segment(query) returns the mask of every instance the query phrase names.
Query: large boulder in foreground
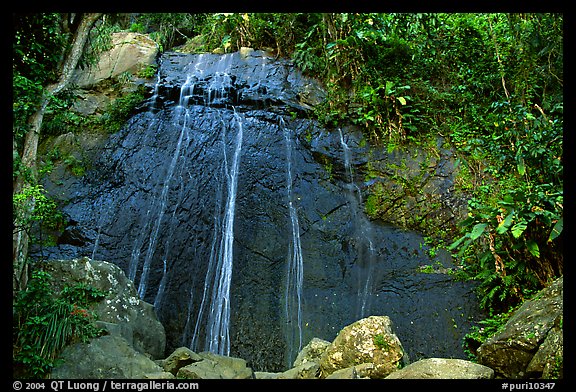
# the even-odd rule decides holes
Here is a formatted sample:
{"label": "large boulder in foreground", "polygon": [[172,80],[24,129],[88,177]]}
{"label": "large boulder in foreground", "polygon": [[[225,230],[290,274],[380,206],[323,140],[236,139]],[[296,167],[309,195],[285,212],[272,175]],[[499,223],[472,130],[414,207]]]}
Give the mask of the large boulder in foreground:
{"label": "large boulder in foreground", "polygon": [[293,364],[293,368],[310,362],[319,362],[322,355],[326,350],[330,346],[331,342],[321,339],[317,338],[313,338],[306,346],[304,346],[297,356]]}
{"label": "large boulder in foreground", "polygon": [[477,350],[477,358],[479,363],[494,369],[497,375],[506,378],[516,379],[525,378],[555,378],[562,377],[563,365],[563,277],[560,277],[532,299],[527,301],[515,311],[501,331],[483,343]]}
{"label": "large boulder in foreground", "polygon": [[157,375],[163,373],[162,368],[145,355],[137,351],[123,338],[119,336],[108,335],[93,339],[87,343],[77,343],[65,348],[59,357],[63,362],[52,370],[50,378],[57,379],[133,379],[146,378],[150,374]]}
{"label": "large boulder in foreground", "polygon": [[384,378],[407,362],[404,350],[400,341],[394,332],[392,322],[388,316],[371,316],[354,322],[342,329],[329,347],[325,350],[320,359],[321,376],[326,377],[338,370],[366,363],[372,363],[373,367],[367,375],[371,378]]}
{"label": "large boulder in foreground", "polygon": [[79,259],[65,260],[56,260],[42,263],[41,268],[51,274],[56,290],[60,291],[64,286],[71,286],[77,284],[84,284],[107,293],[106,297],[95,305],[91,310],[96,313],[98,327],[105,329],[109,334],[124,338],[137,352],[148,355],[155,359],[164,358],[166,339],[164,327],[158,320],[152,305],[140,299],[133,284],[119,267],[109,262],[94,260],[84,257]]}
{"label": "large boulder in foreground", "polygon": [[198,353],[199,361],[194,360],[190,364],[180,368],[177,373],[177,379],[254,379],[254,373],[251,368],[247,366],[247,362],[243,359],[239,358],[220,355],[208,352]]}
{"label": "large boulder in foreground", "polygon": [[494,371],[488,367],[468,361],[460,359],[432,358],[420,360],[390,374],[386,379],[490,379],[494,378]]}

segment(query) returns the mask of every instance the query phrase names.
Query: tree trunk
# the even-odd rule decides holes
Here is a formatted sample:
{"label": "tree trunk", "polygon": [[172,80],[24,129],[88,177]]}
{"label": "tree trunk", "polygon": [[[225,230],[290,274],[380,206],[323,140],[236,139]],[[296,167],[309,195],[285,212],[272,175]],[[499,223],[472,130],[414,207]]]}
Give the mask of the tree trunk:
{"label": "tree trunk", "polygon": [[[59,80],[55,83],[46,87],[38,110],[28,120],[29,129],[25,137],[22,155],[22,165],[29,168],[34,182],[37,182],[37,150],[44,113],[52,96],[56,95],[67,86],[81,57],[91,29],[96,21],[101,17],[102,13],[90,13],[83,16],[73,37],[71,47],[62,64]],[[27,264],[28,248],[30,239],[26,230],[17,230],[13,234],[13,294],[26,288],[27,281]],[[16,181],[13,188],[13,195],[21,192],[26,185],[24,179],[21,175]],[[34,201],[31,201],[31,208],[34,209]]]}

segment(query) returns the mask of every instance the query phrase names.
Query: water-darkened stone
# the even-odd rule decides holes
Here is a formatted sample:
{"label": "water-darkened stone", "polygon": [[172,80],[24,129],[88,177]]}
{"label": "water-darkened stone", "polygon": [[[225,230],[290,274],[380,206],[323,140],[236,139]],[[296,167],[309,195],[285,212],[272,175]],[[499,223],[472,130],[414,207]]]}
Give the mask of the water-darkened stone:
{"label": "water-darkened stone", "polygon": [[[332,341],[341,328],[369,315],[386,315],[393,319],[397,334],[412,361],[422,357],[464,357],[460,341],[478,313],[473,287],[444,274],[422,274],[418,267],[432,263],[423,248],[421,235],[367,219],[355,189],[363,186],[363,178],[349,179],[345,171],[344,153],[337,130],[324,129],[303,114],[323,97],[316,82],[303,76],[286,60],[275,61],[256,51],[249,55],[188,55],[167,52],[161,58],[156,93],[118,133],[111,135],[84,177],[51,178],[45,187],[65,203],[63,211],[70,223],[55,246],[35,251],[49,258],[71,258],[85,256],[110,261],[122,268],[146,301],[152,303],[166,331],[166,352],[182,346],[205,351],[205,318],[209,310],[200,311],[206,287],[212,249],[221,242],[220,234],[230,166],[240,125],[243,131],[234,219],[233,265],[230,295],[230,355],[246,359],[253,370],[279,371],[290,367],[300,349],[314,337]],[[292,199],[297,212],[304,267],[301,303],[302,315],[300,327],[285,314],[287,262],[293,236],[288,205],[286,130],[291,138]],[[352,154],[351,164],[358,173],[368,158],[365,145],[350,143]],[[287,347],[287,336],[298,329],[302,331],[302,342],[294,342],[295,347]]]}

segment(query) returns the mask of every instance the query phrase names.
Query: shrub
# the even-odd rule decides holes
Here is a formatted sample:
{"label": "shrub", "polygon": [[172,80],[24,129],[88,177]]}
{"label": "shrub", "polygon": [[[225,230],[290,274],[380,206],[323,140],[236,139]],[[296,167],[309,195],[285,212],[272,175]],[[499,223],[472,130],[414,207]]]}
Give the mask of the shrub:
{"label": "shrub", "polygon": [[105,297],[105,293],[83,284],[78,284],[64,287],[58,294],[54,292],[51,285],[51,274],[40,270],[34,272],[26,290],[19,292],[14,304],[13,349],[14,377],[21,378],[45,378],[57,363],[57,356],[66,345],[79,341],[84,342],[103,333],[94,324],[95,314],[88,309],[90,304],[100,300]]}

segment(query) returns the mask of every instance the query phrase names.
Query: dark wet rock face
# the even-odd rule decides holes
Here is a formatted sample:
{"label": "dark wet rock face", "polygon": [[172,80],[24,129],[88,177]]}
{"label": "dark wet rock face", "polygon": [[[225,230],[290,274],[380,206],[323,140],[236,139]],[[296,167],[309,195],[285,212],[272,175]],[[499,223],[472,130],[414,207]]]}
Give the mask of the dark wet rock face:
{"label": "dark wet rock face", "polygon": [[[218,292],[219,270],[229,273],[229,292],[223,284],[222,306],[230,306],[220,325],[227,325],[230,355],[245,358],[254,370],[278,371],[289,368],[299,350],[315,336],[331,342],[342,327],[369,315],[389,315],[411,361],[423,357],[464,357],[460,341],[477,315],[477,305],[472,287],[445,274],[423,274],[418,267],[432,263],[421,246],[423,239],[419,234],[368,220],[364,215],[359,183],[347,175],[348,168],[363,165],[359,148],[351,147],[354,158],[347,167],[339,130],[322,129],[316,122],[299,116],[324,97],[316,82],[303,77],[288,61],[274,61],[258,51],[241,56],[238,52],[222,56],[167,53],[161,57],[158,82],[147,104],[117,133],[111,136],[86,175],[46,184],[47,189],[67,203],[64,208],[69,224],[54,247],[41,249],[45,257],[62,259],[86,256],[115,263],[133,280],[141,298],[153,305],[166,331],[166,352],[182,346],[198,351],[208,350],[212,327],[208,327]],[[290,260],[299,247],[301,251],[301,281],[296,269],[289,273]],[[331,158],[329,171],[325,161],[318,161],[318,140]],[[232,255],[230,268],[225,269],[226,259],[218,256],[227,252]],[[232,221],[228,213],[233,204]]]}

